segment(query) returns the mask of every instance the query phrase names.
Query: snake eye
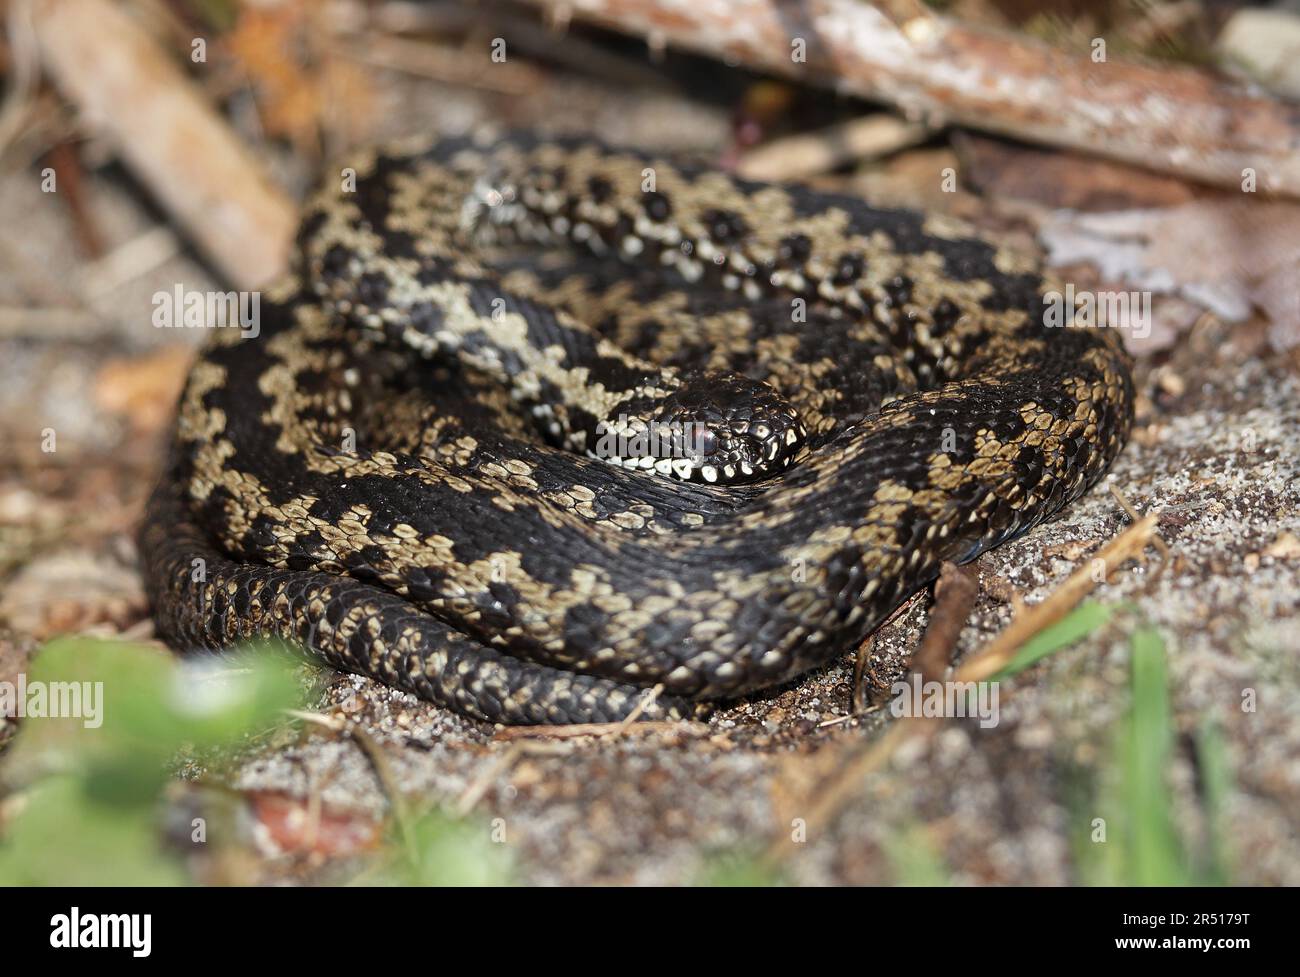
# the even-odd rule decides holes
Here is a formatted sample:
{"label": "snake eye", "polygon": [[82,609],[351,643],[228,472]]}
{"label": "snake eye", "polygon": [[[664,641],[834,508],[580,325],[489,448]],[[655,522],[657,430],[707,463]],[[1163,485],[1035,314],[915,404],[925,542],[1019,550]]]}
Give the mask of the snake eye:
{"label": "snake eye", "polygon": [[711,429],[704,427],[696,434],[693,445],[695,453],[698,457],[708,457],[715,453],[718,447],[718,437]]}
{"label": "snake eye", "polygon": [[721,485],[756,481],[781,473],[802,446],[803,428],[794,409],[769,384],[738,374],[705,372],[682,375],[680,386],[660,402],[655,422],[672,426],[677,432],[673,449],[682,448],[685,464],[665,466],[675,477]]}

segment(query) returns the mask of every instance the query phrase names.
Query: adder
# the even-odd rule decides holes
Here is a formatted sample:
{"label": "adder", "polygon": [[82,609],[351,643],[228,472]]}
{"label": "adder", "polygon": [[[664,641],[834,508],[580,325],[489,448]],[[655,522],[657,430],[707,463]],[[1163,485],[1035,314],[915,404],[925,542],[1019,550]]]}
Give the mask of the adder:
{"label": "adder", "polygon": [[703,704],[784,683],[847,652],[949,561],[962,562],[1041,523],[1093,485],[1125,443],[1134,410],[1129,364],[1113,329],[1049,328],[1043,299],[1054,287],[1035,263],[948,219],[801,187],[751,183],[711,168],[577,138],[522,133],[447,138],[368,153],[306,206],[292,275],[265,295],[258,338],[220,329],[194,366],[183,395],[167,471],[150,502],[140,541],[158,632],[178,648],[214,647],[269,636],[478,719],[506,723],[569,723],[692,715]]}

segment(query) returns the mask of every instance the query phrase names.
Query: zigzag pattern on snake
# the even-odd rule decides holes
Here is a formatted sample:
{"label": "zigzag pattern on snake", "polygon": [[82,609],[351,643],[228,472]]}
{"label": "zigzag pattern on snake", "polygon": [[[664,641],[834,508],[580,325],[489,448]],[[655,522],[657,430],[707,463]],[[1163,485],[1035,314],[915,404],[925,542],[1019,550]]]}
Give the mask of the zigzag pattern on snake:
{"label": "zigzag pattern on snake", "polygon": [[962,562],[1042,522],[1093,484],[1122,447],[1132,422],[1129,365],[1113,330],[1046,327],[1042,294],[1052,286],[1033,263],[949,220],[798,187],[750,183],[710,169],[580,139],[519,132],[488,139],[473,135],[373,152],[353,163],[356,184],[326,189],[307,205],[294,275],[267,294],[257,339],[218,329],[188,378],[167,471],[150,503],[140,541],[158,632],[178,648],[217,648],[258,636],[283,639],[344,670],[360,672],[480,719],[514,724],[610,721],[627,716],[658,685],[644,719],[691,715],[699,703],[781,684],[850,650],[947,561]]}

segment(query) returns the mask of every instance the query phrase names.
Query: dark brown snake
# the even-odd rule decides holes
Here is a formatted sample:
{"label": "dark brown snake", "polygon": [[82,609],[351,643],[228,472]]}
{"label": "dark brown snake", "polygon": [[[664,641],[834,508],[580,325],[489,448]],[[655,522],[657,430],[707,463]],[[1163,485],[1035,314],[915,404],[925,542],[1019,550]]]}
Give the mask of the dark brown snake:
{"label": "dark brown snake", "polygon": [[1045,279],[1034,264],[948,220],[792,186],[766,185],[581,139],[517,133],[486,140],[470,136],[368,155],[307,206],[294,276],[265,297],[257,339],[220,329],[193,369],[182,399],[169,468],[151,501],[140,543],[159,632],[177,648],[218,648],[261,635],[306,648],[336,668],[363,673],[479,719],[508,723],[612,722],[642,704],[644,719],[690,715],[699,703],[783,683],[848,651],[949,561],[961,562],[1040,523],[1095,483],[1127,439],[1134,401],[1127,360],[1113,330],[1044,325]]}

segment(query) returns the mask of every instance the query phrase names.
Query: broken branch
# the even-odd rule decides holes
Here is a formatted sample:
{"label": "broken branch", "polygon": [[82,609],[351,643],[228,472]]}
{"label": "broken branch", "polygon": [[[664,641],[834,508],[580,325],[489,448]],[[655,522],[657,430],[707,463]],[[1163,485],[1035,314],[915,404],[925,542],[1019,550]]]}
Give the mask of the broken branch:
{"label": "broken branch", "polygon": [[1059,49],[1026,37],[960,23],[918,7],[915,16],[895,21],[879,8],[856,0],[809,0],[796,4],[772,0],[699,0],[673,4],[660,0],[530,0],[555,15],[570,14],[622,32],[645,37],[652,46],[672,44],[713,57],[898,106],[908,118],[952,123],[1031,141],[1093,153],[1220,186],[1241,188],[1244,169],[1254,170],[1261,190],[1300,197],[1300,130],[1293,105],[1222,82],[1193,68],[1142,65]]}

